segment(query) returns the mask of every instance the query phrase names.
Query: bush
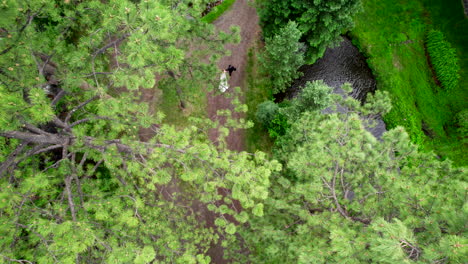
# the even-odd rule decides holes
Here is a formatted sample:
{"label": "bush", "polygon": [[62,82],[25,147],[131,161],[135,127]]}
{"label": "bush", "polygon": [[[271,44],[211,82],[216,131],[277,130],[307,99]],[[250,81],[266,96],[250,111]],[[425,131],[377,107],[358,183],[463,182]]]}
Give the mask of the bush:
{"label": "bush", "polygon": [[269,134],[271,138],[277,138],[286,134],[286,132],[290,126],[288,122],[288,120],[284,114],[278,113],[274,119],[270,122],[270,125],[268,129]]}
{"label": "bush", "polygon": [[266,101],[258,105],[256,115],[256,119],[261,123],[262,123],[267,129],[274,118],[278,115],[279,107],[278,105],[271,101]]}
{"label": "bush", "polygon": [[451,47],[450,43],[446,41],[442,32],[434,30],[428,32],[426,39],[426,44],[427,50],[429,54],[431,63],[435,71],[437,78],[441,83],[442,87],[443,87],[448,91],[457,87],[458,85],[459,74],[458,73],[460,69],[455,49]]}
{"label": "bush", "polygon": [[285,134],[287,129],[289,128],[289,124],[286,117],[279,111],[280,107],[275,103],[271,101],[266,101],[258,105],[256,115],[257,120],[267,129],[269,134],[271,138],[276,138]]}

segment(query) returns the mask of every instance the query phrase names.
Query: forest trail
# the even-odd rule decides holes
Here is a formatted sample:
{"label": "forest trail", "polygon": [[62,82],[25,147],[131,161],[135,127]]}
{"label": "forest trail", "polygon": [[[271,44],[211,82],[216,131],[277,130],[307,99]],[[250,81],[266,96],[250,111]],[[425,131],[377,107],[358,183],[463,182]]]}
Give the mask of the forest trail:
{"label": "forest trail", "polygon": [[[237,68],[229,79],[229,89],[223,94],[212,92],[208,93],[207,98],[207,112],[210,119],[214,121],[217,120],[224,122],[225,118],[217,116],[217,111],[223,109],[234,109],[230,98],[226,98],[227,93],[233,93],[234,87],[240,87],[245,92],[247,88],[245,79],[247,75],[246,70],[249,48],[259,39],[260,31],[256,9],[250,5],[248,0],[237,0],[233,5],[230,10],[225,13],[213,23],[217,29],[228,33],[230,27],[236,25],[240,27],[240,32],[241,40],[239,44],[229,44],[225,45],[225,49],[230,50],[232,55],[221,58],[218,64],[220,71],[227,68],[229,64]],[[226,140],[228,148],[232,150],[241,151],[245,149],[245,134],[243,130],[235,129],[237,130],[231,130]],[[224,251],[220,241],[215,246],[213,243],[207,253],[211,258],[212,263],[220,264],[229,263],[230,261],[223,259]],[[205,217],[209,226],[214,224],[214,220],[215,216],[212,212],[206,211]],[[213,130],[210,133],[210,140],[216,143],[218,135],[217,131]],[[240,113],[234,113],[233,117],[238,118],[243,117]],[[240,98],[242,102],[245,100]],[[200,207],[199,210],[204,210]]]}
{"label": "forest trail", "polygon": [[[258,16],[254,7],[250,5],[249,0],[237,0],[232,6],[230,10],[225,13],[213,23],[217,29],[228,33],[231,26],[239,26],[241,39],[240,44],[229,44],[225,45],[225,49],[231,51],[231,55],[221,58],[218,64],[220,71],[227,68],[229,64],[233,65],[238,70],[233,72],[229,82],[229,89],[224,93],[233,93],[234,87],[241,87],[243,92],[247,89],[245,80],[247,75],[246,72],[248,49],[259,39],[260,33],[260,29],[258,21]],[[219,120],[223,123],[225,118],[216,115],[217,111],[221,109],[229,109],[232,111],[234,108],[231,103],[231,99],[225,97],[225,94],[216,94],[212,92],[207,95],[207,111],[208,115],[211,120]],[[229,149],[234,150],[241,151],[245,149],[245,134],[243,130],[232,130],[226,140]],[[213,142],[216,142],[218,131],[211,131],[210,138]],[[242,117],[238,112],[233,115],[236,118]]]}

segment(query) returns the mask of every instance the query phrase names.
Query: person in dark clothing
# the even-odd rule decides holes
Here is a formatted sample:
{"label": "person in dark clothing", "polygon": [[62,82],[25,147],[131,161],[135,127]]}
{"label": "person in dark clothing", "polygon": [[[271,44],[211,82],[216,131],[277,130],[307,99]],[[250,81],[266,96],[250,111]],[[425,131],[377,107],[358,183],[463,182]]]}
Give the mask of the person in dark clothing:
{"label": "person in dark clothing", "polygon": [[231,76],[233,71],[236,71],[236,68],[234,67],[235,66],[229,65],[227,69],[225,70],[229,72],[229,76]]}

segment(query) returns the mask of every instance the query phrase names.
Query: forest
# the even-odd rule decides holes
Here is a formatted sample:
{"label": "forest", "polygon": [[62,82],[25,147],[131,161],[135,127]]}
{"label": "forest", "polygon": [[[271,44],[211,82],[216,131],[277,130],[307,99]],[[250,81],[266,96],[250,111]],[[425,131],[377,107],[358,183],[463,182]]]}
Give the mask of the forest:
{"label": "forest", "polygon": [[468,6],[465,1],[449,0],[14,0],[0,1],[0,263],[138,263],[428,263],[437,264],[468,262],[468,155]]}

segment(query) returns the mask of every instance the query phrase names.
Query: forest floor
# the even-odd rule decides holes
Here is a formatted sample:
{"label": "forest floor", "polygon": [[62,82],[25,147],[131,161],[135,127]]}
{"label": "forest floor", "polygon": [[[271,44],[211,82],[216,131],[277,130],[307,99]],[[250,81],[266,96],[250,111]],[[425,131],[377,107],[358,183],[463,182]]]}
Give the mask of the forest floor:
{"label": "forest floor", "polygon": [[[229,79],[229,89],[223,94],[219,94],[212,92],[207,95],[207,109],[208,115],[211,120],[218,120],[223,123],[225,118],[217,115],[217,111],[223,109],[229,109],[233,112],[234,118],[244,117],[239,113],[234,113],[234,107],[231,102],[231,98],[225,96],[234,92],[234,87],[240,87],[245,92],[247,88],[247,81],[246,83],[247,71],[248,51],[256,42],[259,38],[260,34],[260,29],[258,21],[258,17],[255,8],[248,3],[248,0],[237,0],[232,6],[230,10],[213,22],[217,29],[228,33],[231,26],[239,26],[241,39],[240,44],[226,44],[225,49],[230,51],[232,55],[223,57],[218,63],[220,73],[230,64],[237,68]],[[245,130],[236,129],[231,131],[226,140],[229,149],[240,151],[245,150]],[[217,131],[212,131],[209,138],[215,143],[218,135]],[[241,102],[245,99],[241,97]]]}

